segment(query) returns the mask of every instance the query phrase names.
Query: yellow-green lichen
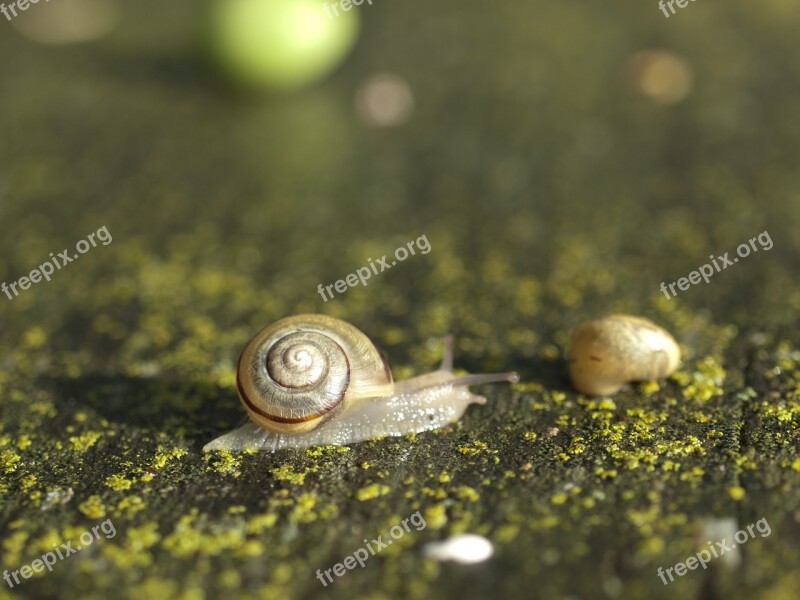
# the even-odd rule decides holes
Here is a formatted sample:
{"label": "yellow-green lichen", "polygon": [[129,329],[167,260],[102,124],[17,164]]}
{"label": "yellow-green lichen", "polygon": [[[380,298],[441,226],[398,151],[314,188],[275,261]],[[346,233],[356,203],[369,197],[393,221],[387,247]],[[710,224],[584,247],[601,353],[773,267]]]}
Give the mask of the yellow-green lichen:
{"label": "yellow-green lichen", "polygon": [[295,505],[289,516],[291,521],[299,523],[309,523],[315,521],[318,517],[317,513],[313,510],[318,500],[314,494],[305,493],[299,495],[295,500]]}
{"label": "yellow-green lichen", "polygon": [[349,452],[351,449],[347,446],[341,446],[328,445],[324,446],[313,446],[306,450],[306,455],[310,458],[316,458],[333,454],[341,454]]}
{"label": "yellow-green lichen", "polygon": [[440,529],[446,525],[448,520],[446,507],[444,503],[437,503],[424,509],[423,513],[424,519],[427,525],[426,526],[432,529]]}
{"label": "yellow-green lichen", "polygon": [[278,515],[275,513],[266,513],[262,514],[256,515],[248,519],[246,527],[246,531],[251,534],[259,535],[268,529],[272,528],[278,520]]}
{"label": "yellow-green lichen", "polygon": [[317,466],[305,468],[301,471],[296,471],[291,463],[275,468],[271,469],[270,472],[277,480],[284,481],[296,485],[303,485],[308,474],[318,470]]}
{"label": "yellow-green lichen", "polygon": [[29,535],[27,531],[15,531],[10,534],[5,536],[2,545],[4,551],[3,560],[3,564],[17,564],[21,562],[22,552],[28,539]]}
{"label": "yellow-green lichen", "polygon": [[0,468],[7,474],[14,472],[16,470],[21,458],[17,453],[11,450],[3,450],[0,454]]}
{"label": "yellow-green lichen", "polygon": [[746,493],[745,489],[740,486],[734,486],[727,489],[728,493],[731,498],[736,501],[740,501],[745,497]]}
{"label": "yellow-green lichen", "polygon": [[117,474],[106,477],[105,484],[108,487],[116,491],[122,491],[126,490],[130,488],[134,482],[132,480],[128,479],[122,475]]}
{"label": "yellow-green lichen", "polygon": [[96,495],[92,495],[83,502],[78,505],[79,511],[89,518],[98,519],[104,517],[106,514],[106,508],[100,496]]}
{"label": "yellow-green lichen", "polygon": [[457,497],[470,502],[477,502],[480,500],[480,496],[477,491],[473,488],[468,486],[458,486],[454,491]]}
{"label": "yellow-green lichen", "polygon": [[484,442],[477,440],[467,444],[460,445],[457,449],[461,454],[468,456],[477,456],[483,454],[496,454],[497,451],[490,449],[488,445]]}
{"label": "yellow-green lichen", "polygon": [[185,456],[189,452],[182,448],[174,448],[170,449],[163,447],[159,447],[152,462],[152,467],[157,470],[162,469],[165,467],[168,461]]}
{"label": "yellow-green lichen", "polygon": [[137,513],[146,508],[146,504],[141,497],[134,495],[128,496],[119,501],[116,507],[116,513],[121,514],[129,518],[133,516]]}
{"label": "yellow-green lichen", "polygon": [[695,362],[695,369],[691,371],[679,370],[672,374],[671,378],[678,382],[683,389],[683,394],[685,398],[699,402],[704,402],[715,396],[721,395],[723,391],[722,386],[725,380],[725,372],[714,356],[707,356]]}
{"label": "yellow-green lichen", "polygon": [[388,485],[374,483],[363,487],[356,491],[355,495],[358,500],[363,502],[369,500],[382,496],[389,493],[391,489]]}
{"label": "yellow-green lichen", "polygon": [[221,450],[204,455],[208,465],[208,470],[223,474],[228,474],[234,477],[238,477],[241,473],[239,469],[240,465],[240,458],[232,453],[228,450]]}
{"label": "yellow-green lichen", "polygon": [[92,431],[86,431],[77,436],[69,437],[70,448],[76,452],[84,452],[90,448],[99,440],[102,435],[100,432]]}

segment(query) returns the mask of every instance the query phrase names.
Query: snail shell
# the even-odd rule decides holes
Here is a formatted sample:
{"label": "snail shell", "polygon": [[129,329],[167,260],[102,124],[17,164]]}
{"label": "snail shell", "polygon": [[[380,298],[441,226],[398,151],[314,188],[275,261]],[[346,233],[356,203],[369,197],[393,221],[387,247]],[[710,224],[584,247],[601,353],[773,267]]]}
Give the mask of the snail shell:
{"label": "snail shell", "polygon": [[341,445],[381,436],[395,436],[439,428],[460,417],[470,403],[485,403],[485,397],[470,393],[467,386],[500,381],[518,381],[516,373],[479,374],[458,376],[452,374],[452,339],[446,339],[444,357],[440,370],[403,381],[393,382],[389,367],[369,338],[355,327],[343,321],[323,315],[300,315],[279,320],[260,331],[242,351],[237,371],[237,386],[240,399],[252,422],[214,440],[204,447],[204,451],[219,449],[229,450],[298,448],[328,444]]}
{"label": "snail shell", "polygon": [[574,388],[579,392],[590,395],[604,395],[614,393],[629,381],[651,380],[667,377],[676,369],[680,361],[680,350],[674,338],[665,330],[646,319],[627,315],[613,315],[582,324],[573,331],[568,357],[570,377]]}
{"label": "snail shell", "polygon": [[388,366],[367,336],[353,326],[343,321],[322,315],[302,315],[278,321],[266,327],[254,337],[242,352],[237,371],[237,389],[243,406],[255,423],[268,430],[283,433],[297,433],[311,430],[334,417],[358,399],[391,392],[392,377]]}

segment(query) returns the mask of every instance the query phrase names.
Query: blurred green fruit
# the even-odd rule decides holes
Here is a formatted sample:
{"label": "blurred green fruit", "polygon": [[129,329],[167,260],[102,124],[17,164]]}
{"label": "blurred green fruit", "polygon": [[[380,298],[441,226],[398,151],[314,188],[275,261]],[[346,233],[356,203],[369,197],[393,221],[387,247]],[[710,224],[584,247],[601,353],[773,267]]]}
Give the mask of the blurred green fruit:
{"label": "blurred green fruit", "polygon": [[215,0],[211,5],[209,16],[209,32],[212,57],[229,77],[246,87],[263,89],[294,90],[321,79],[341,63],[356,42],[360,25],[360,19],[356,7],[346,12],[339,10],[336,17],[331,9],[326,14],[324,0]]}

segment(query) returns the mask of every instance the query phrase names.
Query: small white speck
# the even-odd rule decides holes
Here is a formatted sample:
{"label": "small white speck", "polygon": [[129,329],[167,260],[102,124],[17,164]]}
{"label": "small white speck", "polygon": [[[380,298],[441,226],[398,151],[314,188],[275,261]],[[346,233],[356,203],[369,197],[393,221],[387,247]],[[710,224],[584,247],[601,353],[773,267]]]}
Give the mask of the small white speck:
{"label": "small white speck", "polygon": [[423,550],[425,556],[441,561],[450,560],[464,564],[471,564],[485,561],[493,555],[493,545],[489,540],[481,536],[473,534],[461,534],[440,542],[433,542],[426,545]]}

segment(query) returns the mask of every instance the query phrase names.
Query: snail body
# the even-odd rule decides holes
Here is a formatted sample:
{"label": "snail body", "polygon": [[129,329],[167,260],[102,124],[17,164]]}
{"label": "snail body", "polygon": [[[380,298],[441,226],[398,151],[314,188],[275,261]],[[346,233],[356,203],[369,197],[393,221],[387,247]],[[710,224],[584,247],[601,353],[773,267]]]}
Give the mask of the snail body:
{"label": "snail body", "polygon": [[457,376],[452,373],[452,341],[446,338],[444,358],[438,371],[394,383],[387,364],[377,349],[365,334],[349,323],[324,315],[300,315],[279,320],[260,331],[243,350],[237,370],[237,387],[240,400],[252,421],[206,444],[204,451],[223,449],[234,451],[249,449],[277,450],[284,448],[303,448],[313,445],[343,445],[381,436],[396,436],[439,428],[461,417],[470,403],[484,404],[486,399],[469,391],[467,386],[500,381],[517,381],[517,373],[479,374]]}
{"label": "snail body", "polygon": [[667,377],[676,369],[680,361],[680,350],[676,341],[668,332],[647,319],[625,315],[613,315],[582,324],[573,331],[568,357],[570,378],[576,390],[587,395],[601,395],[612,394],[630,381],[652,380]]}

